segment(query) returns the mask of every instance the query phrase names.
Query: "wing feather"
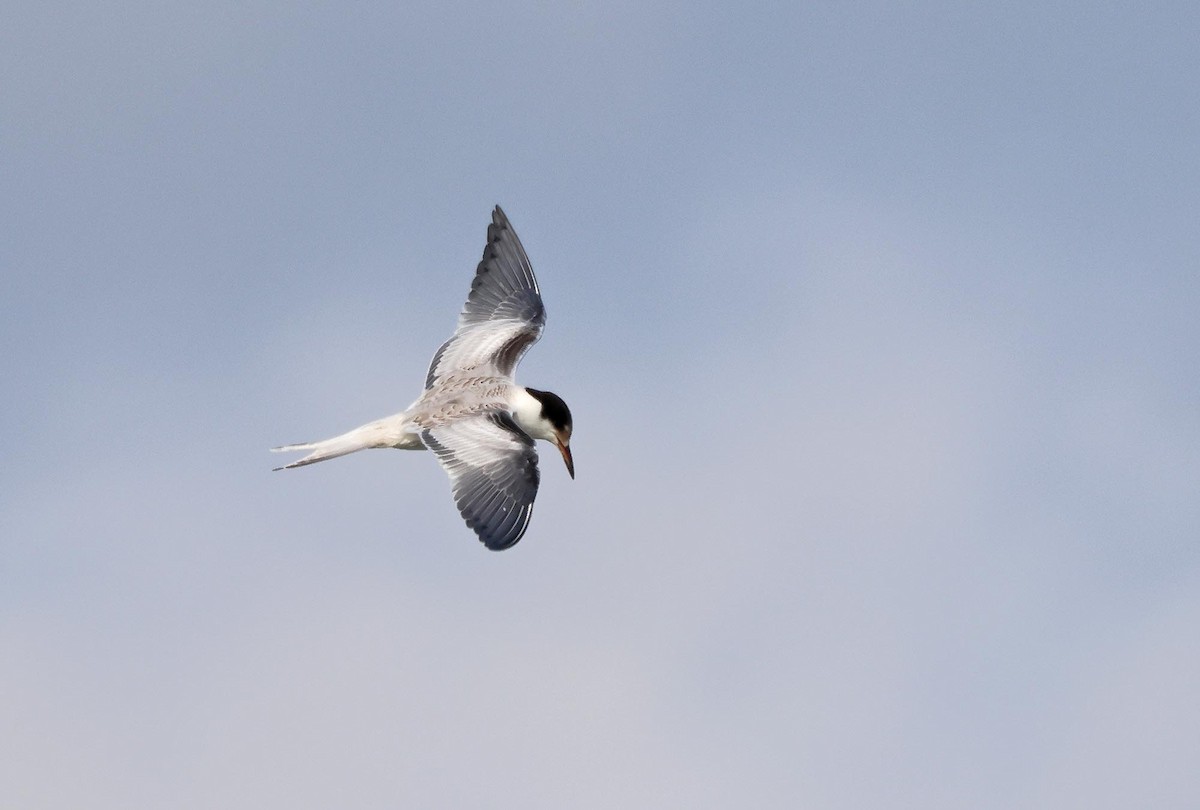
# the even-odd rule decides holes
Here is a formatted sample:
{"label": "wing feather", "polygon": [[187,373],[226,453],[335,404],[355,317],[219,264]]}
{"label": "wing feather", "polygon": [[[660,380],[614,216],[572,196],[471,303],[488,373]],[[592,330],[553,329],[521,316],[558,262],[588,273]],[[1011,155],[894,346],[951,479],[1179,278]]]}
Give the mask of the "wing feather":
{"label": "wing feather", "polygon": [[466,523],[489,549],[500,550],[510,547],[520,540],[529,523],[540,479],[534,442],[506,412],[492,412],[458,420],[422,431],[423,441],[434,453],[450,478],[456,503]]}
{"label": "wing feather", "polygon": [[454,335],[440,347],[433,357],[426,380],[426,388],[432,387],[440,377],[453,373],[497,374],[510,377],[525,352],[540,338],[545,322],[545,312],[537,282],[522,244],[501,208],[496,206],[488,232],[488,239]]}

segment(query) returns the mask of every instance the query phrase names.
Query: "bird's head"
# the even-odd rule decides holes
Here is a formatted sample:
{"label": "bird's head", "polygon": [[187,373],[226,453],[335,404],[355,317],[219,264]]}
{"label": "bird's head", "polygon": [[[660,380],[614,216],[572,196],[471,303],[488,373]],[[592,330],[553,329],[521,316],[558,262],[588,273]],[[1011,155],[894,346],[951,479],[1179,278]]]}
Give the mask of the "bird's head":
{"label": "bird's head", "polygon": [[514,415],[522,428],[534,438],[549,441],[559,449],[571,477],[574,478],[573,460],[570,448],[570,442],[573,426],[571,413],[567,405],[560,397],[553,393],[530,388],[524,388],[532,400],[527,408],[518,408]]}

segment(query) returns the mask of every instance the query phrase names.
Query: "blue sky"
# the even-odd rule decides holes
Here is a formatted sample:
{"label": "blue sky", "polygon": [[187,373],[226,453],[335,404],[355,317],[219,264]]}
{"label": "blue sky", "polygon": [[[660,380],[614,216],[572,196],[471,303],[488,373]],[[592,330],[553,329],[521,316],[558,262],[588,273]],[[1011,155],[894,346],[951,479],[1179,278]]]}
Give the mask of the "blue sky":
{"label": "blue sky", "polygon": [[[537,4],[339,5],[238,2],[189,7],[131,3],[17,3],[0,32],[0,372],[7,393],[0,401],[0,723],[0,793],[27,808],[802,806],[816,808],[1197,807],[1200,752],[1200,326],[1200,66],[1195,15],[1187,4]],[[488,554],[462,524],[432,456],[376,451],[280,474],[267,446],[324,437],[407,406],[465,297],[493,203],[505,206],[539,273],[550,321],[518,379],[562,394],[575,412],[575,482],[548,453],[533,526],[513,551]]]}

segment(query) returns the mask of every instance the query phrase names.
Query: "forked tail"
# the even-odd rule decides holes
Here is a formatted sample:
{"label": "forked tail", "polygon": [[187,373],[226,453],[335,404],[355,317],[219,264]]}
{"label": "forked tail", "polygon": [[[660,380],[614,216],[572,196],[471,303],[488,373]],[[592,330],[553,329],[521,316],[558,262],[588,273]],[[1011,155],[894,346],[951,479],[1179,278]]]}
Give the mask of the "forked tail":
{"label": "forked tail", "polygon": [[271,452],[284,452],[306,450],[312,451],[301,459],[274,469],[275,471],[299,467],[342,456],[364,449],[386,447],[394,447],[406,449],[419,449],[412,446],[413,440],[420,446],[416,436],[403,432],[401,416],[385,418],[362,426],[335,437],[318,442],[295,444],[271,448]]}

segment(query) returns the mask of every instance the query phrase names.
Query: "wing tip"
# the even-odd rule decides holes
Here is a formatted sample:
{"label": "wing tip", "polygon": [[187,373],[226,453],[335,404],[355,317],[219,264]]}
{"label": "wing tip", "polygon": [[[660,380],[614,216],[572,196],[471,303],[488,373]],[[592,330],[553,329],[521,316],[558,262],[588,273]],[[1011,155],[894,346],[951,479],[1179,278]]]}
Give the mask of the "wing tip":
{"label": "wing tip", "polygon": [[500,551],[509,548],[519,541],[528,525],[533,505],[511,508],[500,506],[501,512],[497,520],[496,509],[487,507],[494,503],[498,493],[493,493],[483,508],[471,508],[479,504],[472,505],[456,498],[460,513],[471,530],[475,532],[481,543],[491,551]]}
{"label": "wing tip", "polygon": [[[518,522],[506,531],[499,531],[494,534],[489,533],[485,527],[474,525],[470,527],[475,530],[482,544],[490,551],[502,551],[513,547],[522,539],[529,525],[532,513],[532,508],[520,510],[524,513]],[[502,523],[500,528],[504,528]]]}

